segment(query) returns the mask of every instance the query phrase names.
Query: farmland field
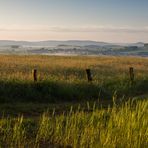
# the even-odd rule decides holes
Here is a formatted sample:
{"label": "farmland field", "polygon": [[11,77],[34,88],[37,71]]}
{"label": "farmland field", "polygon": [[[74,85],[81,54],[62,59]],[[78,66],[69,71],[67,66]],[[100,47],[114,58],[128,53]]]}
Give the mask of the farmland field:
{"label": "farmland field", "polygon": [[[145,117],[148,116],[148,58],[134,57],[116,57],[102,56],[98,57],[92,56],[20,56],[12,55],[10,56],[0,55],[0,113],[1,117],[0,122],[0,146],[3,147],[86,147],[148,147],[148,119]],[[93,82],[88,82],[86,74],[86,69],[91,69]],[[134,68],[134,81],[130,82],[129,71],[130,66]],[[34,82],[32,70],[37,69],[37,81]]]}

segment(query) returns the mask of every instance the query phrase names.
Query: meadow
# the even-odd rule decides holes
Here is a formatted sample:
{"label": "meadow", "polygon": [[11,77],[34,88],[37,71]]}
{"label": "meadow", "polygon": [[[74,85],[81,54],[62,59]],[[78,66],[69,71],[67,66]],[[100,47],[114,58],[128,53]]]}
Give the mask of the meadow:
{"label": "meadow", "polygon": [[[62,101],[66,102],[73,101],[78,101],[98,99],[99,98],[104,100],[111,98],[116,91],[117,96],[121,98],[125,96],[132,97],[139,95],[143,95],[147,93],[148,89],[148,58],[122,57],[68,57],[46,56],[0,56],[0,95],[1,93],[0,101],[1,103],[20,102],[27,102],[56,103]],[[134,67],[135,78],[134,85],[130,85],[129,72],[129,67]],[[88,83],[86,75],[86,70],[87,68],[91,69],[93,77],[93,81],[90,83]],[[32,73],[32,69],[37,69],[38,77],[37,83],[34,83]]]}
{"label": "meadow", "polygon": [[[148,120],[146,117],[148,114],[148,59],[139,57],[115,57],[101,56],[99,57],[91,56],[29,56],[25,55],[21,56],[13,55],[9,56],[3,55],[0,56],[0,112],[0,147],[76,147],[139,147],[148,147]],[[134,81],[132,84],[129,77],[129,67],[134,67]],[[86,74],[86,69],[91,69],[93,80],[92,82],[88,82]],[[32,70],[37,68],[37,82],[34,82]]]}

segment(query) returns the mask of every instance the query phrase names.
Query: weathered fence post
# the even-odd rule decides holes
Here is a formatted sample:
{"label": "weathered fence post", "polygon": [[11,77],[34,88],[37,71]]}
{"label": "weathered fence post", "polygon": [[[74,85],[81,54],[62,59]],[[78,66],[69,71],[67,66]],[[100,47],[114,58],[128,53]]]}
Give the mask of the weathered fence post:
{"label": "weathered fence post", "polygon": [[37,82],[37,69],[34,69],[33,72],[33,76],[34,82]]}
{"label": "weathered fence post", "polygon": [[129,68],[129,72],[131,84],[134,82],[134,69],[135,68],[131,67]]}
{"label": "weathered fence post", "polygon": [[92,75],[90,69],[86,69],[87,76],[88,82],[91,82],[92,80]]}

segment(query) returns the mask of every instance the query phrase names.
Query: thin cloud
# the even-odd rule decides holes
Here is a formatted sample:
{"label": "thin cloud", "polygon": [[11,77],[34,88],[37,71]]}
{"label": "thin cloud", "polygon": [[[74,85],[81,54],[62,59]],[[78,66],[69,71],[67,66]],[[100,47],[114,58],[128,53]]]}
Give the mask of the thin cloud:
{"label": "thin cloud", "polygon": [[134,33],[148,33],[148,28],[144,27],[139,28],[125,27],[110,27],[98,26],[100,27],[95,26],[97,27],[70,27],[72,28],[64,27],[55,27],[50,29],[50,31],[61,32],[119,32]]}
{"label": "thin cloud", "polygon": [[117,32],[134,33],[148,33],[148,26],[144,27],[138,27],[122,26],[77,26],[73,27],[59,26],[34,26],[22,27],[18,26],[20,27],[14,26],[16,27],[11,26],[13,27],[9,28],[0,27],[0,31],[3,32],[23,32],[25,31],[30,32],[34,32],[38,31],[43,32],[77,32],[81,33],[94,32],[112,32],[119,33]]}

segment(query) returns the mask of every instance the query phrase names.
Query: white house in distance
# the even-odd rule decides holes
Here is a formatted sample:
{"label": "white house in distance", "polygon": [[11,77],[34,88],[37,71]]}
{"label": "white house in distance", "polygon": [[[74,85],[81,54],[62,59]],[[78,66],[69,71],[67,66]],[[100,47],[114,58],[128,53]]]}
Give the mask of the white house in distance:
{"label": "white house in distance", "polygon": [[147,49],[148,51],[148,43],[144,44],[144,49]]}

